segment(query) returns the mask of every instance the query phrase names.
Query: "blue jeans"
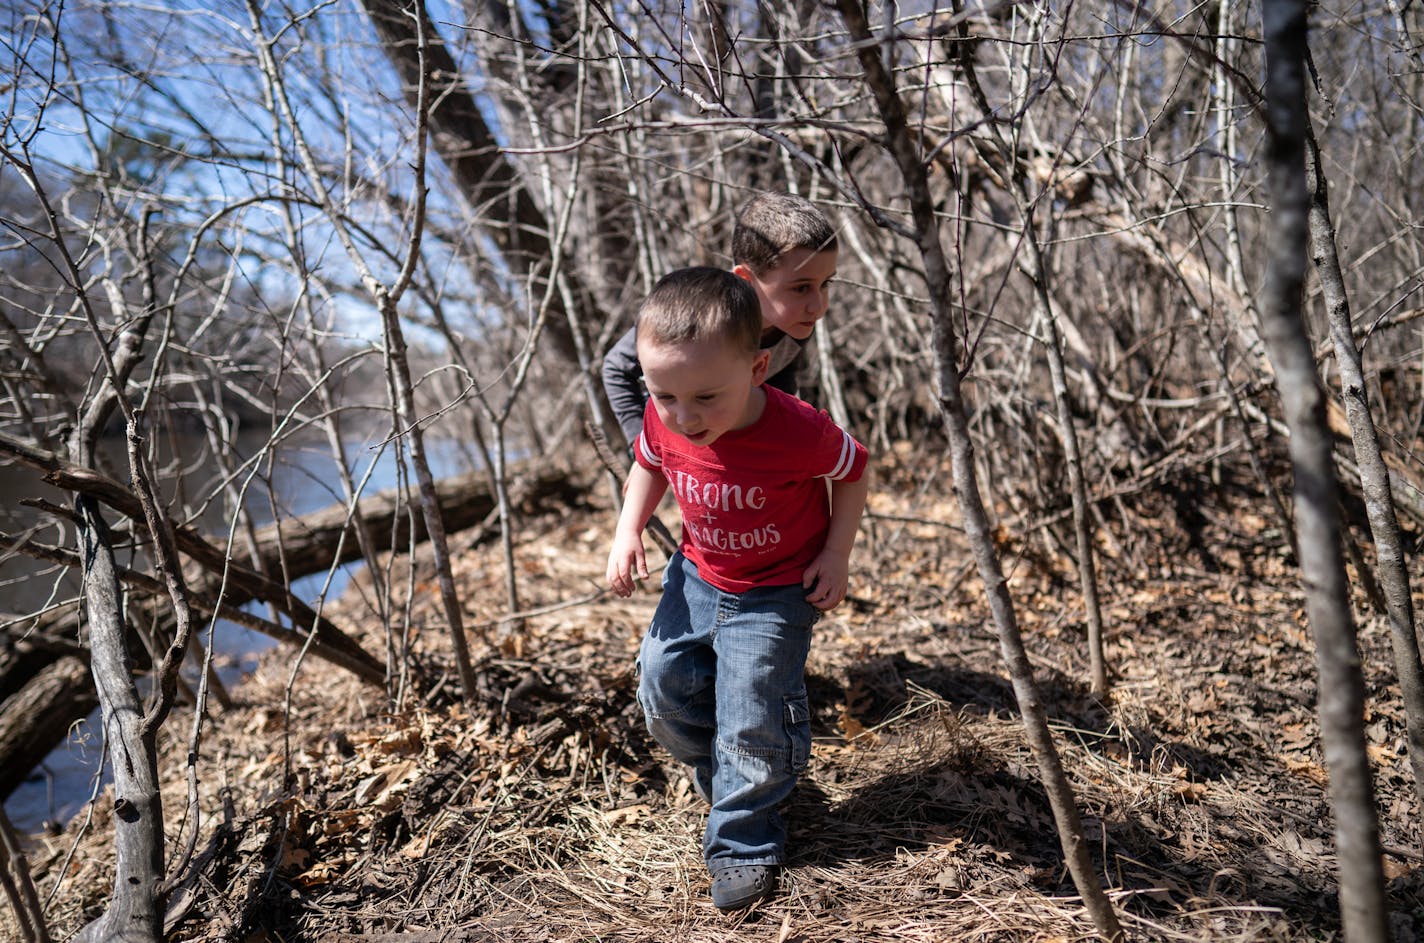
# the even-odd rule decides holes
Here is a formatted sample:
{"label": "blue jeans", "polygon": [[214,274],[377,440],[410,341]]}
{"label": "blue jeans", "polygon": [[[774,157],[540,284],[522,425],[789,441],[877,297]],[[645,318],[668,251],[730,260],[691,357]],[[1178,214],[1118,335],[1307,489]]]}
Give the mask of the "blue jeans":
{"label": "blue jeans", "polygon": [[651,735],[676,758],[691,767],[700,791],[712,802],[702,849],[710,871],[745,864],[781,864],[784,860],[785,829],[775,807],[786,798],[809,761],[811,740],[804,670],[813,627],[821,612],[807,602],[801,585],[758,587],[740,594],[723,592],[700,579],[695,566],[678,553],[670,560],[663,577],[663,594],[639,653],[639,698]]}

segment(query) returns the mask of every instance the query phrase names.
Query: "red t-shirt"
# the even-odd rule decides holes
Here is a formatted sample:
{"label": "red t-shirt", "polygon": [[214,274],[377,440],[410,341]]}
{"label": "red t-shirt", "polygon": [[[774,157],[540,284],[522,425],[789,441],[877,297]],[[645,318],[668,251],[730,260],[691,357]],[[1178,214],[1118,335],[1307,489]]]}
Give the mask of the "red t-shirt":
{"label": "red t-shirt", "polygon": [[748,427],[725,433],[709,446],[698,446],[664,427],[651,400],[646,408],[643,429],[634,449],[637,461],[650,471],[663,474],[676,496],[683,520],[681,550],[708,583],[726,592],[740,593],[755,587],[800,584],[805,569],[823,548],[829,524],[829,496],[825,481],[857,481],[863,473],[868,460],[866,448],[837,426],[825,413],[780,390],[763,385],[767,402],[760,418]]}

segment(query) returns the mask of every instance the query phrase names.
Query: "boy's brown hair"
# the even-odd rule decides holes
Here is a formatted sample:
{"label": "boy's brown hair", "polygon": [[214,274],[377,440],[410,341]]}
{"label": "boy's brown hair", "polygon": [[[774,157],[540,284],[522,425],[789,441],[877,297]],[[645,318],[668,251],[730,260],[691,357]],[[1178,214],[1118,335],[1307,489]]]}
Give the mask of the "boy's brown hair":
{"label": "boy's brown hair", "polygon": [[759,349],[762,330],[760,304],[754,289],[747,281],[724,269],[708,266],[696,266],[675,270],[662,277],[644,300],[639,311],[637,326],[639,343],[668,344],[694,343],[719,338],[748,353],[755,354]]}
{"label": "boy's brown hair", "polygon": [[768,190],[752,197],[737,210],[732,239],[733,265],[745,265],[758,276],[775,267],[786,253],[795,249],[807,249],[814,252],[838,250],[838,244],[835,228],[824,214],[807,199],[787,193]]}

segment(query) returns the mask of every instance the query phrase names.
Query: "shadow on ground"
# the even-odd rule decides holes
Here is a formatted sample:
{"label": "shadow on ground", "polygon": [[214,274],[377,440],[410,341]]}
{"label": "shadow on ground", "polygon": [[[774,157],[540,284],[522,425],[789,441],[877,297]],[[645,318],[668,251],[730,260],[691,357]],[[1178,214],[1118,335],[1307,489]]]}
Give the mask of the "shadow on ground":
{"label": "shadow on ground", "polygon": [[[942,731],[915,745],[914,726],[945,726],[945,718],[1017,716],[1012,688],[1005,679],[952,665],[918,662],[900,653],[868,658],[848,668],[844,684],[820,675],[808,679],[816,714],[816,735],[843,743],[846,715],[897,746],[888,751],[870,745],[856,758],[853,743],[813,766],[786,807],[793,867],[839,869],[891,862],[905,854],[944,857],[955,869],[925,869],[924,878],[942,892],[1002,881],[1007,869],[1046,894],[1074,896],[1050,804],[1035,769],[1011,769],[1000,752]],[[1232,788],[1226,783],[1216,799],[1184,813],[1187,803],[1165,787],[1162,805],[1153,815],[1139,802],[1125,815],[1097,788],[1078,800],[1096,868],[1122,896],[1122,905],[1147,919],[1218,906],[1279,911],[1287,920],[1317,927],[1337,924],[1338,912],[1327,822],[1251,821],[1260,809],[1231,809]],[[1140,726],[1123,730],[1082,685],[1055,673],[1038,678],[1044,705],[1059,737],[1071,737],[1106,765],[1127,764],[1138,772],[1172,770],[1184,785],[1218,780],[1224,773],[1223,760]],[[1409,877],[1392,885],[1393,922],[1410,940],[1424,910],[1419,903],[1424,879]],[[916,716],[913,708],[929,694],[941,701],[938,711]],[[1282,852],[1282,835],[1287,832],[1303,846]]]}

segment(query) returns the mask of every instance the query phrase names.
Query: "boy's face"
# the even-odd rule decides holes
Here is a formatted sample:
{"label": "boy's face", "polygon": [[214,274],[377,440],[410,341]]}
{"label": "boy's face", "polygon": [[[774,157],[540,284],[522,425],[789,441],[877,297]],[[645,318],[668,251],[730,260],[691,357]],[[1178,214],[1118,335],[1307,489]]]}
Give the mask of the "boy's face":
{"label": "boy's face", "polygon": [[836,272],[838,252],[833,249],[817,251],[798,247],[785,253],[777,265],[758,275],[745,265],[736,265],[734,273],[746,280],[755,288],[760,303],[764,330],[775,327],[797,340],[806,340],[827,311],[829,284]]}
{"label": "boy's face", "polygon": [[682,344],[664,344],[640,340],[637,347],[645,384],[660,419],[669,430],[700,446],[708,446],[727,432],[745,427],[759,419],[766,399],[758,388],[765,378],[769,356],[768,352],[748,353],[721,339]]}

